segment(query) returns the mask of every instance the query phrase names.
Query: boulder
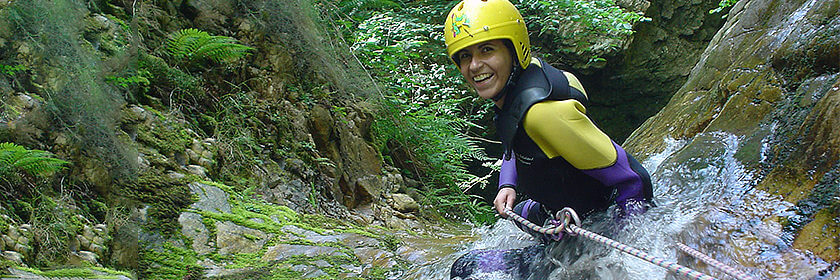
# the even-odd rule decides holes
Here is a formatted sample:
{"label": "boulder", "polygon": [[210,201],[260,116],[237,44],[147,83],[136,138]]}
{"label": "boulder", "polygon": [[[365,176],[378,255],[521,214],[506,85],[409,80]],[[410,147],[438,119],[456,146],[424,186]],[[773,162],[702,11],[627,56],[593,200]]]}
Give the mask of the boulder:
{"label": "boulder", "polygon": [[204,225],[202,216],[198,214],[189,212],[182,212],[178,219],[181,226],[181,233],[192,240],[192,249],[199,254],[207,254],[212,252],[213,248],[208,245],[210,238],[210,233],[206,226]]}
{"label": "boulder", "polygon": [[194,182],[189,184],[190,191],[200,199],[191,206],[191,208],[201,211],[231,213],[231,208],[229,202],[228,203],[229,196],[226,192],[216,186],[205,184],[198,182]]}
{"label": "boulder", "polygon": [[237,225],[232,222],[227,221],[225,222],[216,222],[216,244],[219,254],[225,255],[243,253],[254,253],[260,251],[271,237],[271,235],[261,231]]}
{"label": "boulder", "polygon": [[390,195],[391,199],[390,200],[392,207],[398,211],[405,213],[415,212],[419,210],[419,204],[407,194],[396,193]]}
{"label": "boulder", "polygon": [[282,260],[294,256],[301,256],[312,257],[320,255],[324,255],[335,256],[344,255],[344,253],[340,252],[338,248],[321,246],[300,245],[288,244],[279,244],[269,248],[263,256],[261,260],[266,261]]}

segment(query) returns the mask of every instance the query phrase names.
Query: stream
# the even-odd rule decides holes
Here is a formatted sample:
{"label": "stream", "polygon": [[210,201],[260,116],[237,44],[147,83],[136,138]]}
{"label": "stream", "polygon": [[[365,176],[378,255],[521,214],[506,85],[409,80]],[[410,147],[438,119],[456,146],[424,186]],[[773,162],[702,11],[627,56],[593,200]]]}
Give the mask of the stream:
{"label": "stream", "polygon": [[[779,221],[796,215],[793,204],[784,201],[779,197],[751,187],[756,179],[735,157],[742,140],[731,134],[714,132],[698,135],[691,146],[686,141],[666,140],[668,148],[661,153],[649,157],[643,164],[651,174],[654,185],[654,197],[658,206],[639,216],[632,218],[622,230],[616,230],[607,214],[593,215],[584,221],[582,228],[604,235],[653,255],[691,268],[720,279],[736,279],[678,250],[676,244],[680,242],[698,250],[740,271],[760,279],[830,279],[830,273],[820,271],[830,271],[830,264],[805,251],[792,248],[793,235],[785,231]],[[690,279],[669,272],[665,269],[583,237],[565,239],[550,250],[550,255],[557,267],[551,271],[548,279]],[[451,236],[432,243],[430,249],[441,253],[430,261],[412,268],[404,279],[449,279],[449,267],[460,256],[474,249],[497,249],[520,248],[536,244],[535,240],[515,227],[511,221],[499,220],[495,225],[474,227],[466,234],[469,238]],[[512,279],[508,276],[483,275],[480,279]]]}

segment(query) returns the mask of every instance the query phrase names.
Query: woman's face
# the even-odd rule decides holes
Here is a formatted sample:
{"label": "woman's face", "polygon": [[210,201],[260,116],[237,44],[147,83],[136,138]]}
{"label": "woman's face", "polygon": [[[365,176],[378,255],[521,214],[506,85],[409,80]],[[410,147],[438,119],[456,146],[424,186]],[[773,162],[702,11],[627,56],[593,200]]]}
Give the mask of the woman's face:
{"label": "woman's face", "polygon": [[488,99],[500,93],[506,84],[512,70],[512,57],[510,52],[501,39],[496,39],[475,44],[461,50],[455,54],[458,59],[461,73],[472,87],[476,90],[478,94],[481,98]]}

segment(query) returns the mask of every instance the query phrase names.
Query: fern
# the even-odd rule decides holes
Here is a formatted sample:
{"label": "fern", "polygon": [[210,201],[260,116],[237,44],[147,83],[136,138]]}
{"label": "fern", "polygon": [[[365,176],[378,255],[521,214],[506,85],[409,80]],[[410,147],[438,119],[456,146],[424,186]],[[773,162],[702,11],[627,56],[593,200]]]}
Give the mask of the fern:
{"label": "fern", "polygon": [[176,31],[172,34],[166,44],[167,51],[174,59],[188,63],[198,62],[202,60],[208,59],[218,63],[234,61],[248,54],[254,48],[236,43],[236,39],[225,36],[215,36],[211,35],[206,32],[191,28]]}
{"label": "fern", "polygon": [[6,176],[12,174],[12,172],[24,172],[34,176],[44,176],[63,169],[68,162],[60,159],[52,158],[53,154],[47,151],[35,150],[30,150],[16,144],[7,142],[5,143],[0,143],[0,176]]}

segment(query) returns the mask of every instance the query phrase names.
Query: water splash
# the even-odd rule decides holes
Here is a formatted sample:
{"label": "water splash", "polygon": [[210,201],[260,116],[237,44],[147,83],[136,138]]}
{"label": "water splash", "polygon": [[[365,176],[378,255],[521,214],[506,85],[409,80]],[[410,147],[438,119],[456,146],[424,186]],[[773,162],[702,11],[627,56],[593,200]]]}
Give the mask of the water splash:
{"label": "water splash", "polygon": [[[649,158],[642,164],[651,172],[657,206],[645,214],[630,219],[623,229],[616,230],[607,214],[593,215],[584,222],[583,228],[607,235],[621,242],[656,256],[688,266],[715,277],[726,279],[730,277],[680,252],[674,244],[681,242],[737,269],[762,279],[827,279],[818,272],[828,269],[830,265],[809,253],[791,248],[792,237],[783,231],[779,220],[794,215],[793,204],[784,201],[779,197],[751,187],[759,177],[740,162],[735,156],[744,140],[729,133],[713,132],[698,135],[690,141],[666,139],[667,149]],[[664,269],[637,258],[581,238],[565,239],[550,251],[553,261],[560,266],[551,273],[549,279],[680,279]],[[434,265],[420,269],[408,279],[448,279],[449,266],[459,256],[473,249],[496,249],[519,248],[534,244],[533,240],[506,220],[492,226],[475,228],[472,233],[478,239]]]}

